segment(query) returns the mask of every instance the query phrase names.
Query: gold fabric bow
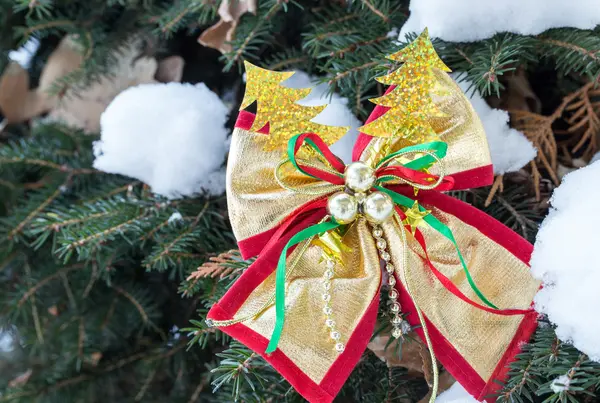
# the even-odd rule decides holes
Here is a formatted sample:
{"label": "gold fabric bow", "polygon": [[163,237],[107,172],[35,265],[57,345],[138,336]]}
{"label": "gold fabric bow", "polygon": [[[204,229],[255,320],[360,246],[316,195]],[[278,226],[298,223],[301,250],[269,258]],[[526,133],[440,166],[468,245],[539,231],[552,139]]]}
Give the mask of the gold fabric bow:
{"label": "gold fabric bow", "polygon": [[[480,398],[494,390],[493,378],[501,377],[504,367],[535,327],[535,314],[502,316],[480,309],[456,297],[432,272],[429,261],[468,299],[478,301],[452,244],[429,225],[419,225],[419,235],[427,246],[427,251],[396,216],[374,229],[361,214],[332,239],[308,240],[299,244],[286,258],[288,272],[285,289],[286,318],[278,348],[272,355],[264,352],[275,325],[275,270],[281,249],[294,233],[322,221],[327,214],[323,202],[334,190],[331,183],[310,177],[283,163],[287,140],[292,134],[321,130],[315,124],[296,127],[293,122],[281,123],[271,115],[261,116],[260,97],[255,97],[259,103],[259,117],[241,111],[232,139],[227,172],[228,208],[233,229],[244,257],[259,255],[257,260],[209,313],[209,320],[262,355],[291,382],[294,387],[310,401],[331,401],[358,360],[370,338],[376,318],[382,275],[378,240],[383,238],[396,281],[390,283],[410,324],[419,325],[419,309],[430,331],[436,356],[468,391]],[[406,123],[407,131],[401,136],[359,136],[353,158],[374,167],[389,154],[424,141],[417,134],[427,130],[427,136],[447,143],[448,151],[444,159],[444,175],[453,176],[455,189],[488,185],[492,178],[491,159],[482,125],[466,97],[428,50],[414,63],[426,67],[429,75],[424,78],[403,81],[407,86],[424,85],[427,99],[422,94],[391,121]],[[420,190],[413,198],[419,203],[411,213],[416,220],[421,206],[451,230],[474,280],[481,291],[500,308],[528,309],[540,284],[529,274],[528,263],[531,245],[510,230],[481,212],[435,190]],[[394,107],[387,101],[378,106],[364,128],[373,135],[389,126],[379,121]],[[306,165],[330,169],[319,154],[307,152],[301,155]],[[335,130],[325,130],[327,143],[337,138]],[[335,259],[324,259],[324,251],[333,248]],[[329,317],[332,311],[336,335],[325,319]],[[440,175],[439,164],[428,169],[431,175]],[[247,83],[249,87],[265,84],[259,80]],[[417,47],[430,46],[416,41],[418,56],[423,52]],[[254,94],[266,93],[264,89],[250,91]],[[271,111],[277,111],[276,104],[271,103]],[[427,113],[413,110],[418,106]],[[399,60],[408,63],[405,55]],[[418,333],[424,338],[423,328]]]}

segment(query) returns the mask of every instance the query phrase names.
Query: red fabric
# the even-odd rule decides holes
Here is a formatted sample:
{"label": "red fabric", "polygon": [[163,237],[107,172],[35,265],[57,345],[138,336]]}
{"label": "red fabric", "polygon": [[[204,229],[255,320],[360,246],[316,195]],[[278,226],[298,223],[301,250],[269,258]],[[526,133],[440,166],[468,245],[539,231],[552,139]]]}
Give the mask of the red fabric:
{"label": "red fabric", "polygon": [[[305,374],[279,349],[271,354],[264,354],[269,341],[243,324],[237,324],[220,329],[244,344],[264,357],[303,397],[312,402],[320,402],[327,403],[332,402],[362,355],[372,335],[376,321],[380,295],[376,294],[373,299],[368,309],[349,339],[343,352],[328,371],[323,380],[318,385]],[[241,306],[256,287],[260,284],[275,270],[280,253],[284,246],[292,235],[302,229],[319,221],[323,216],[324,211],[314,211],[308,215],[284,232],[279,239],[268,244],[257,259],[233,285],[219,302],[213,305],[206,317],[217,320],[230,319]]]}

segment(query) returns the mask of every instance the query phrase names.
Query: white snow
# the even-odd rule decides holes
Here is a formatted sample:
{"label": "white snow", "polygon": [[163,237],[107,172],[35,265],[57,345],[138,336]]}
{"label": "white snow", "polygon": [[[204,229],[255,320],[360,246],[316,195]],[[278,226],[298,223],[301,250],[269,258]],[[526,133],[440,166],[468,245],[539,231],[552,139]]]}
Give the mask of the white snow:
{"label": "white snow", "polygon": [[554,393],[559,393],[564,391],[569,390],[570,384],[570,380],[568,376],[569,375],[562,375],[557,378],[553,380],[550,386],[550,387]]}
{"label": "white snow", "polygon": [[316,84],[317,79],[311,77],[306,73],[302,71],[296,71],[294,75],[282,83],[285,86],[291,88],[305,88],[312,87],[312,91],[308,96],[297,102],[298,104],[306,106],[312,106],[329,105],[319,114],[312,121],[316,123],[333,126],[350,126],[350,130],[339,140],[331,146],[331,150],[346,163],[351,162],[352,149],[358,135],[358,128],[363,124],[353,114],[348,107],[348,99],[342,97],[336,93],[330,95],[327,93],[328,87],[326,83]]}
{"label": "white snow", "polygon": [[451,387],[439,395],[435,401],[437,403],[477,403],[478,401],[473,397],[456,381]]}
{"label": "white snow", "polygon": [[411,0],[410,5],[410,15],[400,32],[399,40],[403,40],[408,32],[419,33],[428,27],[430,36],[453,42],[470,42],[488,38],[499,32],[510,32],[526,35],[536,35],[551,28],[566,27],[572,27],[582,29],[593,29],[600,21],[600,8],[597,0],[484,0]]}
{"label": "white snow", "polygon": [[482,121],[486,134],[493,164],[495,174],[502,174],[517,171],[535,158],[537,152],[532,143],[520,132],[515,129],[510,128],[508,124],[509,120],[508,112],[501,110],[491,108],[481,96],[477,89],[473,88],[469,88],[472,84],[467,80],[463,80],[456,74],[451,74],[460,87],[470,100],[473,107]]}
{"label": "white snow", "polygon": [[161,84],[143,84],[125,90],[116,97],[101,116],[101,139],[94,144],[95,161],[94,167],[105,172],[119,174],[139,179],[149,185],[155,193],[171,198],[190,196],[204,192],[214,195],[223,193],[225,185],[225,171],[221,167],[226,151],[226,140],[228,133],[225,127],[228,110],[218,96],[201,83],[196,85],[175,83]]}
{"label": "white snow", "polygon": [[173,212],[167,221],[169,224],[180,221],[183,218],[181,213],[177,211]]}
{"label": "white snow", "polygon": [[0,328],[0,352],[7,353],[14,351],[15,347],[15,339],[14,335],[11,331],[6,329]]}
{"label": "white snow", "polygon": [[600,152],[596,153],[593,157],[590,162],[590,164],[592,163],[600,160]]}
{"label": "white snow", "polygon": [[600,294],[597,289],[600,282],[600,261],[597,254],[600,243],[600,215],[597,211],[600,204],[600,161],[565,175],[561,185],[553,193],[550,212],[543,222],[537,236],[531,261],[531,269],[534,276],[543,281],[543,287],[538,293],[534,300],[537,311],[548,315],[549,320],[555,323],[557,336],[562,340],[570,343],[596,361],[600,361],[600,323],[597,319],[600,302]]}
{"label": "white snow", "polygon": [[37,51],[40,45],[39,39],[32,37],[24,44],[16,50],[10,51],[8,54],[9,59],[20,64],[24,69],[28,69],[31,65],[31,61],[33,57]]}

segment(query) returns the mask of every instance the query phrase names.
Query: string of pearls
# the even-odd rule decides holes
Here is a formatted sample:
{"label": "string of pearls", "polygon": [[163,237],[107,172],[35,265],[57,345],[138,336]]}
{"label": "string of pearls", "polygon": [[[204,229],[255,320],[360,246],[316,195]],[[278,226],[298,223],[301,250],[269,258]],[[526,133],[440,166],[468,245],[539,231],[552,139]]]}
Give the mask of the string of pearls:
{"label": "string of pearls", "polygon": [[398,300],[398,292],[395,288],[396,280],[394,276],[395,268],[391,261],[391,256],[387,250],[387,243],[383,236],[383,231],[381,227],[374,224],[372,232],[380,258],[385,262],[385,268],[388,274],[388,283],[389,289],[388,293],[390,314],[392,327],[392,337],[397,339],[410,332],[411,328],[410,324],[402,318],[401,306]]}
{"label": "string of pearls", "polygon": [[323,276],[323,288],[324,290],[322,296],[324,303],[323,312],[326,318],[325,325],[330,329],[330,337],[336,342],[335,346],[335,350],[340,353],[344,352],[345,346],[340,340],[342,335],[337,331],[335,322],[332,318],[333,310],[331,306],[331,293],[332,279],[334,275],[335,261],[332,259],[327,259],[326,264],[327,268]]}

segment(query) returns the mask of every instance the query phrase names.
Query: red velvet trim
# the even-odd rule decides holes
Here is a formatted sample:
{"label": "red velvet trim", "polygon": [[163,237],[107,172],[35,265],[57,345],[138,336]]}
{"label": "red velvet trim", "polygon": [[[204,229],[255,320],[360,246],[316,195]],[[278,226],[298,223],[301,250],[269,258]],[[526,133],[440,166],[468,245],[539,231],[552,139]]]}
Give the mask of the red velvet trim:
{"label": "red velvet trim", "polygon": [[[332,401],[343,385],[364,352],[373,332],[377,316],[379,297],[377,293],[373,298],[367,310],[346,344],[346,349],[333,364],[319,385],[307,376],[287,357],[279,349],[270,355],[264,353],[268,343],[267,339],[242,324],[238,324],[220,329],[260,354],[279,372],[284,376],[297,391],[309,401],[328,403]],[[325,212],[314,211],[296,224],[291,227],[275,241],[269,243],[257,259],[234,284],[219,302],[212,307],[206,317],[219,320],[231,318],[237,311],[256,287],[260,284],[275,270],[280,252],[291,236],[299,230],[319,221]]]}
{"label": "red velvet trim", "polygon": [[316,212],[323,212],[327,202],[325,198],[323,197],[308,202],[293,211],[288,217],[271,229],[243,240],[238,240],[238,246],[244,259],[246,259],[258,255],[262,250],[266,248],[267,244],[274,242],[281,236],[282,226],[284,231],[290,226],[294,224],[297,220],[308,214]]}
{"label": "red velvet trim", "polygon": [[[523,345],[528,342],[532,334],[534,333],[537,326],[537,320],[538,316],[537,312],[533,311],[526,315],[517,329],[516,336],[512,341],[491,377],[491,379],[494,379],[502,381],[506,379],[509,369],[508,365],[515,360],[516,355],[520,353]],[[481,392],[478,398],[480,400],[484,399],[486,396],[496,394],[502,387],[502,385],[496,382],[490,381]],[[496,397],[489,397],[487,401],[495,401]],[[519,337],[520,333],[528,336],[526,337]]]}
{"label": "red velvet trim", "polygon": [[[250,130],[253,123],[255,119],[255,114],[243,110],[239,112],[238,117],[235,124],[235,127],[245,130]],[[269,134],[269,127],[268,122],[264,127],[257,131],[257,133],[265,134]]]}
{"label": "red velvet trim", "polygon": [[252,257],[256,256],[261,252],[277,230],[278,226],[273,228],[266,231],[250,237],[245,239],[239,240],[237,242],[242,258],[246,260]]}
{"label": "red velvet trim", "polygon": [[457,190],[470,189],[484,186],[488,186],[492,184],[494,180],[493,165],[490,165],[479,167],[464,171],[452,174],[452,178],[454,179],[454,185],[452,190]]}

